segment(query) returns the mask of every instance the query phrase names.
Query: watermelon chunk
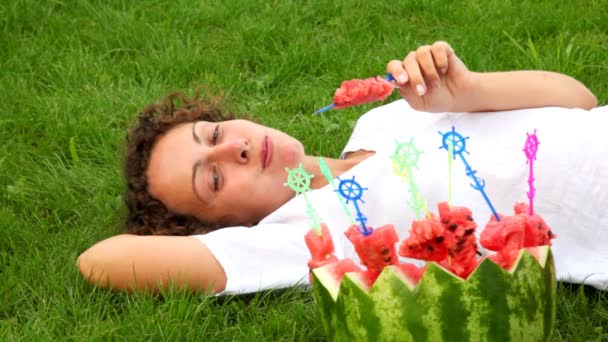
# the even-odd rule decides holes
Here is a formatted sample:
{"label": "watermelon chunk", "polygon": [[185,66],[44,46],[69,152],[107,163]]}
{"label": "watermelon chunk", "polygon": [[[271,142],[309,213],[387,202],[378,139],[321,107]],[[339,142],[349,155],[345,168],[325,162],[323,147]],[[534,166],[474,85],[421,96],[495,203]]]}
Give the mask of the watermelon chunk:
{"label": "watermelon chunk", "polygon": [[551,245],[551,240],[555,238],[556,236],[551,230],[543,219],[536,213],[532,215],[529,214],[529,206],[525,203],[519,202],[514,205],[514,211],[516,215],[524,217],[525,221],[525,232],[523,246],[528,247],[548,245]]}
{"label": "watermelon chunk", "polygon": [[367,269],[370,273],[369,276],[375,279],[386,266],[398,264],[398,258],[395,245],[399,239],[397,234],[393,225],[389,224],[374,229],[372,233],[366,236],[359,232],[356,225],[349,227],[345,234],[354,246],[356,252],[361,260],[361,262]]}
{"label": "watermelon chunk", "polygon": [[[310,270],[320,267],[326,264],[338,261],[338,259],[334,254],[334,244],[326,224],[322,223],[321,226],[320,232],[315,229],[310,229],[305,236],[305,242],[310,252],[312,258],[308,262],[309,271]],[[309,272],[309,279],[312,283],[312,276]]]}
{"label": "watermelon chunk", "polygon": [[442,202],[438,204],[438,209],[441,223],[444,229],[444,239],[448,252],[448,257],[440,262],[440,264],[459,276],[466,279],[471,272],[475,269],[479,262],[477,259],[477,239],[475,232],[477,225],[473,219],[472,214],[469,208],[451,206],[446,202]]}
{"label": "watermelon chunk", "polygon": [[516,203],[514,207],[515,215],[509,216],[499,215],[501,221],[497,221],[492,215],[480,237],[480,241],[481,245],[488,249],[497,253],[487,256],[505,269],[510,269],[517,258],[521,248],[550,245],[551,241],[555,236],[542,218],[537,214],[530,215],[528,204],[520,203]]}
{"label": "watermelon chunk", "polygon": [[330,260],[337,258],[333,255],[334,251],[334,244],[326,224],[322,223],[321,226],[320,232],[311,228],[305,236],[305,241],[312,258],[307,265],[311,268],[315,268],[333,261]]}
{"label": "watermelon chunk", "polygon": [[492,214],[480,236],[480,244],[487,249],[494,251],[499,251],[505,248],[519,249],[523,247],[524,236],[525,232],[525,219],[521,216],[506,216],[499,214],[500,220],[498,222]]}
{"label": "watermelon chunk", "polygon": [[498,252],[487,257],[506,269],[509,269],[518,256],[519,250],[523,247],[523,243],[525,230],[525,219],[520,216],[509,216],[499,215],[501,221],[497,221],[492,214],[488,223],[480,235],[480,244],[490,250]]}
{"label": "watermelon chunk", "polygon": [[395,87],[388,81],[380,77],[371,77],[373,78],[361,79],[355,79],[343,81],[340,87],[336,91],[334,95],[334,109],[340,109],[376,101],[381,101],[390,95]]}
{"label": "watermelon chunk", "polygon": [[403,241],[399,249],[399,255],[406,257],[429,261],[434,261],[438,262],[447,258],[448,254],[448,250],[445,241],[443,228],[439,222],[433,215],[421,220],[415,220],[412,224],[408,238]]}
{"label": "watermelon chunk", "polygon": [[438,204],[440,222],[431,213],[426,219],[414,221],[410,230],[408,238],[402,242],[399,251],[399,255],[428,261],[434,261],[461,277],[466,278],[475,268],[479,262],[477,258],[477,240],[475,232],[477,226],[469,209],[465,207],[450,207],[445,201]]}

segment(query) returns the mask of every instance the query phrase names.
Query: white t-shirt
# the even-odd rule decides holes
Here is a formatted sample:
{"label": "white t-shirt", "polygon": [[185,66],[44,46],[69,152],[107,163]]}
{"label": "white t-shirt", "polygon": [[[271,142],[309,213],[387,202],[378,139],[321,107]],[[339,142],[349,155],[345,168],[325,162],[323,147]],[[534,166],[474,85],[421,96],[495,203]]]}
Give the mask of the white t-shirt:
{"label": "white t-shirt", "polygon": [[[512,214],[515,201],[527,201],[529,167],[523,149],[527,135],[535,130],[540,142],[534,168],[536,195],[534,199],[534,211],[542,216],[557,236],[553,243],[558,280],[586,284],[608,290],[608,211],[604,207],[608,202],[608,140],[605,136],[608,119],[608,105],[588,111],[577,109],[547,108],[485,113],[430,113],[414,111],[403,99],[371,110],[360,118],[343,153],[362,149],[377,152],[342,175],[340,179],[353,178],[366,188],[359,206],[372,228],[393,223],[401,239],[405,238],[416,215],[409,205],[408,183],[393,173],[390,157],[394,152],[396,141],[407,142],[411,139],[422,153],[413,176],[430,210],[436,212],[437,203],[448,200],[448,153],[441,149],[441,135],[455,126],[456,131],[466,137],[467,162],[486,183],[485,190],[496,211],[508,215]],[[298,195],[253,227],[229,227],[195,237],[206,245],[223,267],[227,277],[226,289],[222,294],[247,293],[308,283],[308,268],[309,252],[303,239],[310,226],[303,197]],[[341,205],[336,192],[328,185],[307,195],[332,234],[336,257],[358,259],[353,247],[343,234],[351,222]],[[452,205],[470,207],[480,232],[492,215],[480,192],[471,188],[472,179],[466,176],[464,163],[457,159],[452,164]]]}

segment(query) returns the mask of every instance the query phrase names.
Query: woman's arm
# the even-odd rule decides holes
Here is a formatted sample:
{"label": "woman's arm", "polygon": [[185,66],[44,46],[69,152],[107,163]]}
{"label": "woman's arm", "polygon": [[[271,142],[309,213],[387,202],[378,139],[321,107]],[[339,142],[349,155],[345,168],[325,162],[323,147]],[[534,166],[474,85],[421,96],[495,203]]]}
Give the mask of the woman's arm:
{"label": "woman's arm", "polygon": [[597,105],[597,99],[584,85],[573,78],[559,73],[543,71],[520,71],[481,73],[471,72],[446,42],[437,42],[430,46],[422,46],[408,54],[403,61],[395,60],[388,63],[387,70],[394,76],[401,95],[414,109],[432,112],[469,112],[506,110],[552,106],[591,109]]}
{"label": "woman's arm", "polygon": [[211,291],[215,293],[223,291],[226,285],[226,276],[222,267],[206,246],[192,237],[164,236],[139,236],[126,234],[112,237],[97,243],[78,257],[78,266],[81,273],[91,284],[104,288],[108,287],[118,290],[143,290],[148,289],[155,292],[170,285],[188,288],[197,291]]}
{"label": "woman's arm", "polygon": [[512,71],[510,72],[476,73],[475,77],[477,82],[474,96],[470,104],[471,108],[467,111],[489,111],[554,106],[558,107],[591,109],[597,106],[597,100],[593,93],[581,83],[572,77],[554,72],[542,71]]}

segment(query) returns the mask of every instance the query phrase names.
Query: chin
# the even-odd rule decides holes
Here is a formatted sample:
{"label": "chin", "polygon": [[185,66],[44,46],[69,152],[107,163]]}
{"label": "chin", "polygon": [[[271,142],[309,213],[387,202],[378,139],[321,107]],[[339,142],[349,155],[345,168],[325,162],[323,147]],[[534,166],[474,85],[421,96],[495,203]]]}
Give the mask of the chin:
{"label": "chin", "polygon": [[294,168],[298,167],[299,163],[304,162],[305,152],[302,143],[296,140],[296,141],[292,143],[285,146],[283,158],[288,168]]}

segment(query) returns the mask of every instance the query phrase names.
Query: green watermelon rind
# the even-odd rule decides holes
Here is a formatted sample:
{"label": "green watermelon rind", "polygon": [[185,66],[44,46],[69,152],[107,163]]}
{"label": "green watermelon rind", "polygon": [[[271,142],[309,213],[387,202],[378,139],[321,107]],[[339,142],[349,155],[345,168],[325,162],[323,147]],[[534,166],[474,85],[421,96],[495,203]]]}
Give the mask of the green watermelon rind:
{"label": "green watermelon rind", "polygon": [[416,287],[392,266],[385,268],[370,290],[362,283],[359,275],[347,273],[339,287],[337,297],[331,297],[323,279],[329,278],[324,274],[323,267],[313,270],[314,283],[313,295],[321,313],[321,319],[329,340],[336,341],[544,341],[550,340],[554,330],[556,311],[556,286],[553,256],[548,246],[540,246],[536,251],[539,260],[526,250],[522,250],[513,268],[507,271],[489,259],[484,259],[466,281],[434,263],[430,263]]}

